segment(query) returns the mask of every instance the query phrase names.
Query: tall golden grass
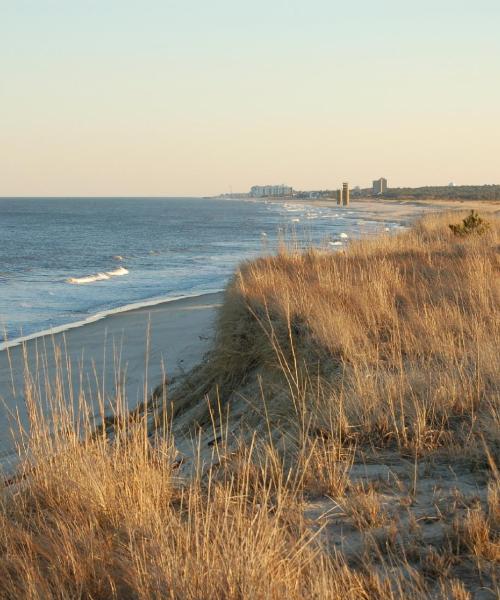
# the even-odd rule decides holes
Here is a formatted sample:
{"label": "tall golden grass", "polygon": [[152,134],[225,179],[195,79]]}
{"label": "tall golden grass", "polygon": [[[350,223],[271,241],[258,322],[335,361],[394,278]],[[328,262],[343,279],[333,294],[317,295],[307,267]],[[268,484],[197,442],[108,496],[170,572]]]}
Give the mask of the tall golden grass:
{"label": "tall golden grass", "polygon": [[[229,289],[221,313],[215,350],[202,374],[202,382],[215,386],[225,399],[248,384],[256,373],[271,387],[278,380],[278,395],[286,388],[285,412],[293,402],[306,401],[318,427],[333,431],[354,443],[398,448],[413,453],[445,445],[461,447],[476,441],[478,432],[496,448],[499,421],[498,352],[500,345],[498,219],[485,235],[456,238],[446,225],[458,219],[457,214],[427,217],[406,233],[352,242],[347,250],[337,253],[313,249],[306,252],[288,250],[243,265]],[[182,397],[175,408],[177,414],[188,401]]]}
{"label": "tall golden grass", "polygon": [[[22,453],[19,475],[0,487],[0,598],[59,599],[157,598],[186,599],[379,599],[470,598],[470,569],[462,582],[454,565],[464,560],[477,562],[473,576],[493,595],[499,586],[489,567],[498,557],[498,458],[499,444],[498,365],[498,222],[482,236],[456,239],[448,229],[449,217],[432,217],[400,236],[354,242],[343,252],[281,250],[280,254],[244,264],[228,289],[211,355],[173,394],[161,386],[152,401],[130,419],[122,418],[124,398],[118,397],[114,428],[94,426],[83,398],[76,414],[66,408],[65,385],[44,386],[53,410],[50,423],[39,409],[41,386],[25,386],[32,430]],[[391,517],[370,485],[349,480],[354,463],[382,451],[415,461],[415,476],[408,484],[409,499],[417,497],[419,458],[443,451],[449,461],[469,456],[489,479],[488,503],[468,509],[467,518],[449,527],[447,553],[391,545]],[[362,532],[368,530],[364,554],[350,557],[325,537],[326,516],[312,520],[305,510],[312,499],[328,499]],[[387,526],[387,540],[382,547],[370,531]]]}

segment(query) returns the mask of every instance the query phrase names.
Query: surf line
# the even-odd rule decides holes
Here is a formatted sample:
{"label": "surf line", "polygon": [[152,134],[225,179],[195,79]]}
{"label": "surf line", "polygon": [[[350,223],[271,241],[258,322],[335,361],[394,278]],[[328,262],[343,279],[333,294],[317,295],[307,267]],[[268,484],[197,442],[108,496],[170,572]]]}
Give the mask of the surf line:
{"label": "surf line", "polygon": [[96,274],[82,277],[71,277],[67,279],[67,282],[71,284],[87,284],[92,283],[98,281],[108,280],[112,277],[128,275],[129,271],[123,267],[119,267],[111,271],[104,272],[100,272]]}

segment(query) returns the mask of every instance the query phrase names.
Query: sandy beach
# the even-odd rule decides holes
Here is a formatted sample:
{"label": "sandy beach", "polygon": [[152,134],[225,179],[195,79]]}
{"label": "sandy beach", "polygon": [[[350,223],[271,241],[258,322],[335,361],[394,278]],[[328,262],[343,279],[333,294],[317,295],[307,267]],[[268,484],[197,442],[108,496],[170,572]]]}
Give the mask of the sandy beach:
{"label": "sandy beach", "polygon": [[[143,400],[145,389],[149,392],[161,382],[165,373],[169,379],[176,378],[199,362],[208,348],[217,308],[222,302],[222,292],[181,299],[109,315],[99,320],[59,333],[34,338],[0,353],[0,463],[7,464],[12,457],[13,446],[10,431],[17,413],[22,423],[26,423],[26,410],[24,398],[25,364],[33,378],[38,371],[38,384],[44,389],[45,377],[54,382],[59,370],[67,381],[68,369],[57,365],[71,364],[72,395],[77,399],[80,388],[84,389],[86,398],[94,401],[98,390],[110,401],[115,395],[118,378],[124,381],[128,407],[133,407]],[[80,374],[84,374],[83,385],[80,381]],[[147,382],[145,379],[147,362]]]}
{"label": "sandy beach", "polygon": [[[486,213],[498,213],[500,209],[500,202],[487,200],[410,200],[363,198],[352,198],[349,207],[338,206],[341,211],[354,211],[353,216],[373,221],[388,222],[399,222],[403,225],[409,225],[413,220],[432,212],[444,212],[449,211],[474,210]],[[303,204],[321,207],[337,207],[335,199],[312,199],[308,200],[290,199],[286,202]]]}

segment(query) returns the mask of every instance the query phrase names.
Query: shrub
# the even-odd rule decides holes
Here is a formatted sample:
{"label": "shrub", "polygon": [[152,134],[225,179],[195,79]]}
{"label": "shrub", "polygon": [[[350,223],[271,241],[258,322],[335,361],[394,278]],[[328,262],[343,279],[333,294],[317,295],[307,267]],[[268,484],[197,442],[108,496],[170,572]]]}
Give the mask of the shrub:
{"label": "shrub", "polygon": [[471,210],[470,215],[463,219],[462,224],[450,224],[449,226],[453,233],[458,236],[464,236],[472,234],[480,235],[486,232],[490,227],[489,223],[483,220],[475,210]]}

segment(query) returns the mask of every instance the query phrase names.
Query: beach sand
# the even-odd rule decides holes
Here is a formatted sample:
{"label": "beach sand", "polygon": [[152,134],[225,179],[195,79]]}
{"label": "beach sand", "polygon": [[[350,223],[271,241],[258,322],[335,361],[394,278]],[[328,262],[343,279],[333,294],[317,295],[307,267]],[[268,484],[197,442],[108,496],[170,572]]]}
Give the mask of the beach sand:
{"label": "beach sand", "polygon": [[[27,420],[24,395],[25,364],[33,377],[38,373],[40,388],[44,389],[46,374],[50,381],[55,382],[58,370],[68,381],[68,369],[64,366],[58,369],[57,364],[71,364],[72,391],[76,399],[81,388],[80,374],[84,374],[83,387],[87,399],[92,399],[96,414],[100,412],[96,400],[98,389],[111,402],[116,393],[116,381],[124,378],[128,408],[132,408],[144,399],[145,391],[149,393],[163,381],[164,371],[169,379],[177,378],[201,361],[209,346],[217,309],[222,301],[222,292],[181,299],[109,315],[99,320],[52,335],[37,337],[7,350],[0,351],[0,463],[6,467],[13,458],[13,442],[10,428],[15,426],[16,412],[24,425]],[[147,356],[147,382],[145,377]],[[57,358],[60,351],[62,358]]]}
{"label": "beach sand", "polygon": [[[500,201],[476,200],[408,200],[365,198],[352,198],[349,207],[337,206],[336,199],[309,199],[305,200],[293,199],[288,199],[287,202],[322,207],[338,208],[339,211],[345,211],[346,215],[369,220],[382,222],[398,222],[404,225],[409,225],[414,220],[431,212],[462,211],[474,210],[485,213],[500,213]],[[353,214],[349,215],[347,211],[353,211]]]}

